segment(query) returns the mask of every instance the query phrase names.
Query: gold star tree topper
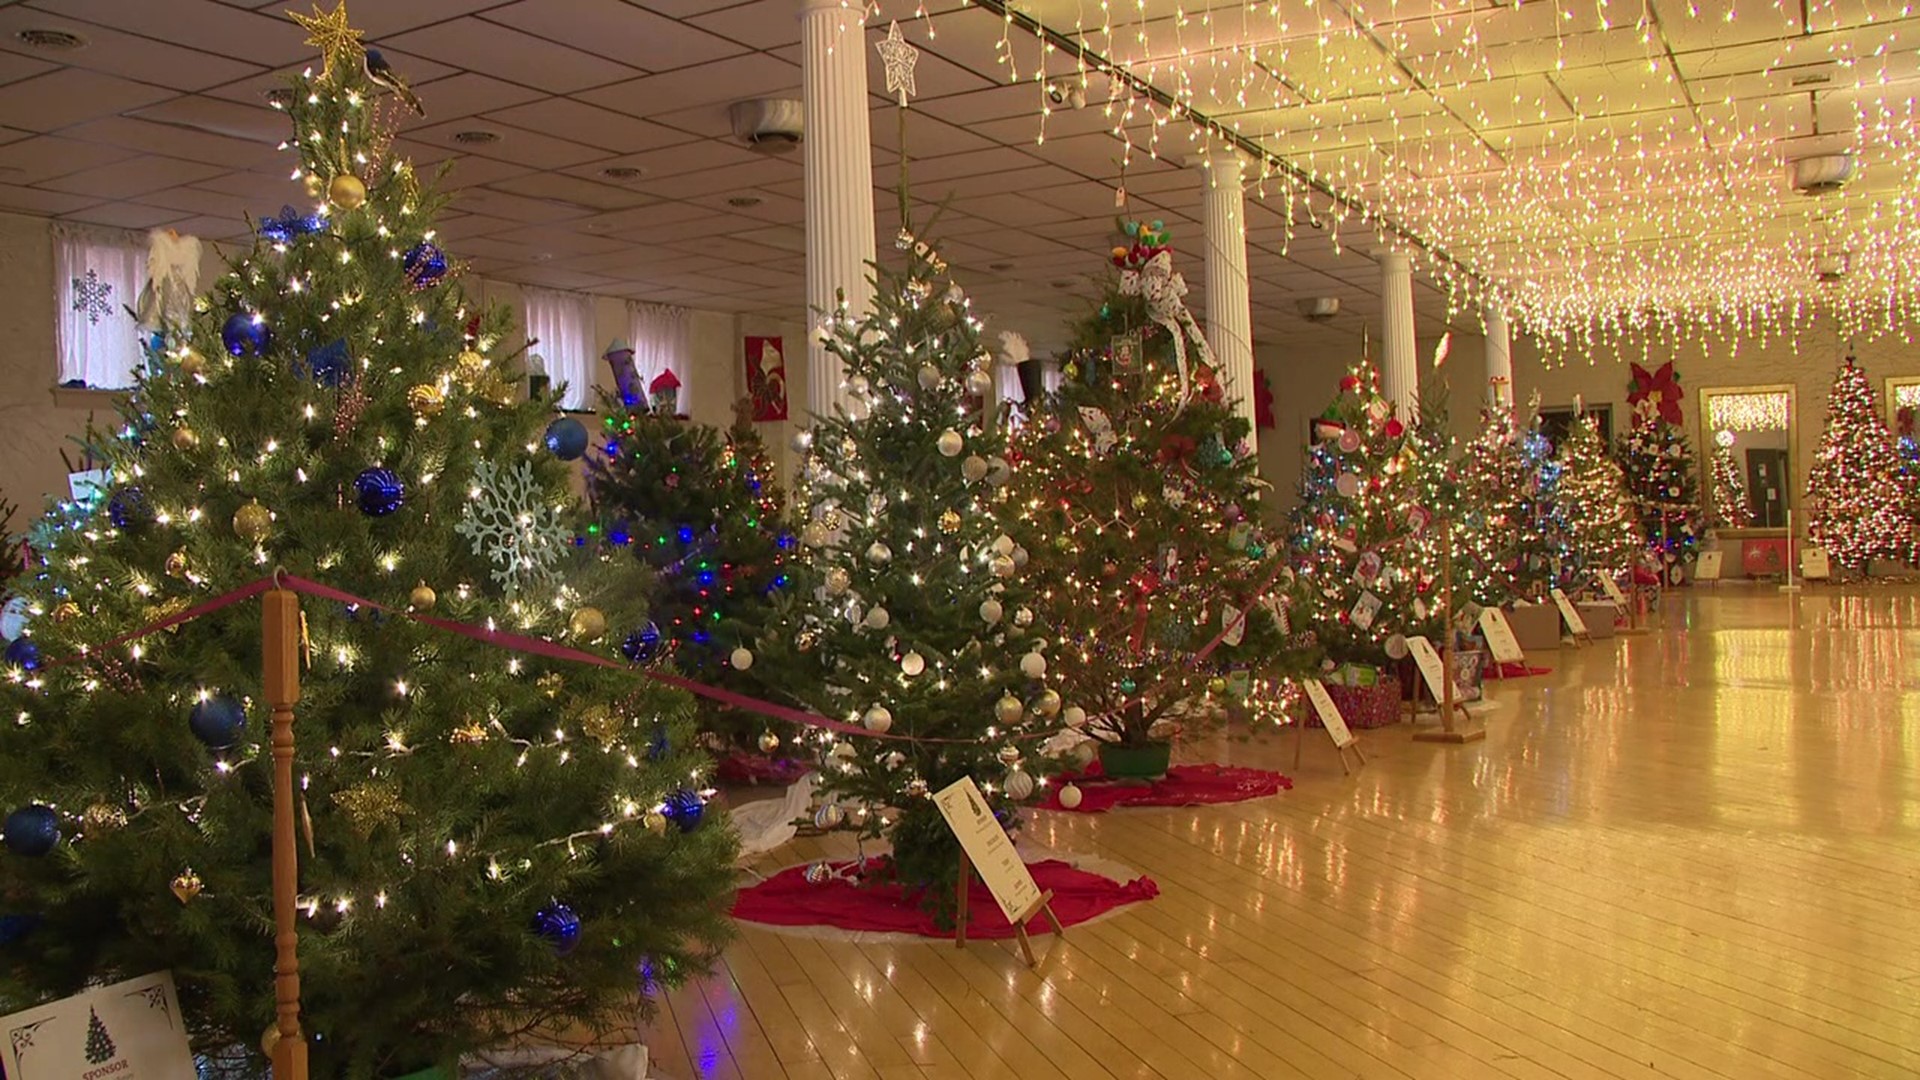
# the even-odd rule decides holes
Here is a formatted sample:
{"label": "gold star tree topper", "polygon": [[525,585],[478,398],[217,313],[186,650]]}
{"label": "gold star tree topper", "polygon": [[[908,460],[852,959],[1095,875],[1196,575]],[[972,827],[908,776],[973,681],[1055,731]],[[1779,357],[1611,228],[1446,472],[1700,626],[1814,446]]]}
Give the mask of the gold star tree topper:
{"label": "gold star tree topper", "polygon": [[903,39],[896,20],[890,25],[887,37],[875,45],[884,63],[886,89],[890,92],[899,91],[900,106],[906,106],[909,95],[917,94],[914,71],[919,51]]}
{"label": "gold star tree topper", "polygon": [[312,16],[292,11],[287,12],[288,16],[311,34],[304,43],[320,50],[323,65],[322,78],[329,76],[337,62],[349,67],[363,63],[364,51],[360,41],[364,33],[349,26],[345,0],[340,0],[332,12],[326,12],[316,3]]}

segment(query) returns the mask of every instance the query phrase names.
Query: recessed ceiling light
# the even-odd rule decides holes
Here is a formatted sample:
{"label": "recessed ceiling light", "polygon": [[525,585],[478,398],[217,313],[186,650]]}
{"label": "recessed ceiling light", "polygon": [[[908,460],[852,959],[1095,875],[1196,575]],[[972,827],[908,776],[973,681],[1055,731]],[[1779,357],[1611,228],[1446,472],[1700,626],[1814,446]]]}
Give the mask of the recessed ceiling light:
{"label": "recessed ceiling light", "polygon": [[744,195],[731,197],[726,200],[729,206],[744,208],[760,205],[764,200],[757,196]]}
{"label": "recessed ceiling light", "polygon": [[996,271],[1007,271],[1013,269],[1015,264],[1011,262],[1004,262],[998,262],[990,263],[989,268]]}
{"label": "recessed ceiling light", "polygon": [[86,39],[75,33],[62,30],[39,28],[29,28],[18,31],[16,35],[17,39],[31,48],[54,51],[66,51],[82,48],[87,44]]}
{"label": "recessed ceiling light", "polygon": [[1050,283],[1055,289],[1070,289],[1075,283],[1069,280],[1057,280]]}
{"label": "recessed ceiling light", "polygon": [[462,144],[471,145],[489,144],[499,142],[502,137],[498,132],[487,130],[478,129],[456,132],[452,137],[452,141]]}
{"label": "recessed ceiling light", "polygon": [[642,168],[629,166],[613,166],[604,168],[600,171],[604,177],[617,180],[631,180],[643,177],[646,171]]}

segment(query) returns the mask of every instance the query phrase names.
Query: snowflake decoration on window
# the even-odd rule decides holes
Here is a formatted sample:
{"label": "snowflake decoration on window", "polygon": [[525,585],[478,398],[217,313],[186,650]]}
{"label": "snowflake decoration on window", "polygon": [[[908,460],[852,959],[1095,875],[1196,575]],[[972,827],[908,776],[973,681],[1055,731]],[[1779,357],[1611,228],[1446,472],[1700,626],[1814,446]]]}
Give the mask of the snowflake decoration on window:
{"label": "snowflake decoration on window", "polygon": [[473,552],[493,563],[492,579],[513,595],[551,580],[570,539],[570,532],[560,522],[560,513],[536,479],[530,462],[504,468],[484,459],[476,464],[470,497],[456,532],[470,539]]}
{"label": "snowflake decoration on window", "polygon": [[111,313],[112,284],[101,280],[95,270],[89,269],[84,276],[71,279],[74,294],[72,310],[86,315],[90,324],[97,325],[103,317]]}

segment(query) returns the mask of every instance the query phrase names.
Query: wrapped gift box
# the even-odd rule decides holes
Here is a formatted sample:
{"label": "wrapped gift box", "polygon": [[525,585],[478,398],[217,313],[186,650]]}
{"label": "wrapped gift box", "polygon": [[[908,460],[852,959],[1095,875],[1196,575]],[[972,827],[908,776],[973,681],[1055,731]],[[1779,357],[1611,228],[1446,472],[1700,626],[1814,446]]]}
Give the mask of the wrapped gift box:
{"label": "wrapped gift box", "polygon": [[1520,648],[1527,653],[1554,650],[1560,646],[1562,629],[1560,615],[1553,604],[1537,604],[1508,608],[1508,619]]}
{"label": "wrapped gift box", "polygon": [[[1391,726],[1401,719],[1402,694],[1399,678],[1383,673],[1371,686],[1348,686],[1330,682],[1326,683],[1327,692],[1351,729],[1371,729]],[[1319,719],[1309,711],[1307,723],[1311,726],[1320,727]]]}

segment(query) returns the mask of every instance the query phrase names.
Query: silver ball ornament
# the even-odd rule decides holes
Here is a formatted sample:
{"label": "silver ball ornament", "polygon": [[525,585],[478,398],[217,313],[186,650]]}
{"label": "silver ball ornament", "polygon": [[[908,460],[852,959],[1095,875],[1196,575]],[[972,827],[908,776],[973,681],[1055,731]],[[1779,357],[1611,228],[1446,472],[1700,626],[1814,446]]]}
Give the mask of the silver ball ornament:
{"label": "silver ball ornament", "polygon": [[935,389],[942,380],[942,375],[939,369],[931,364],[920,366],[917,376],[918,382],[922,389],[929,390]]}
{"label": "silver ball ornament", "polygon": [[996,456],[988,459],[987,481],[994,486],[1003,486],[1009,482],[1012,470],[1010,464],[1003,458]]}
{"label": "silver ball ornament", "polygon": [[1024,706],[1019,700],[1010,694],[1005,694],[996,703],[994,707],[995,717],[1000,723],[1010,725],[1018,722],[1024,714]]}
{"label": "silver ball ornament", "polygon": [[1024,801],[1032,796],[1036,785],[1033,777],[1023,770],[1016,769],[1008,774],[1005,783],[1006,794],[1015,801]]}
{"label": "silver ball ornament", "polygon": [[987,476],[989,469],[987,461],[977,455],[970,455],[963,460],[961,469],[963,477],[968,483],[977,483]]}
{"label": "silver ball ornament", "polygon": [[863,725],[870,731],[877,734],[884,734],[890,730],[893,720],[890,711],[883,706],[875,705],[866,712],[863,718]]}
{"label": "silver ball ornament", "polygon": [[1003,617],[1003,608],[999,601],[990,598],[979,605],[978,614],[983,621],[990,625],[997,624]]}
{"label": "silver ball ornament", "polygon": [[1018,568],[1013,558],[1005,555],[996,555],[991,560],[989,566],[991,572],[994,576],[1003,578],[1010,577],[1016,573]]}
{"label": "silver ball ornament", "polygon": [[732,667],[736,670],[744,672],[750,668],[754,661],[754,654],[745,647],[736,647],[730,654],[729,661]]}
{"label": "silver ball ornament", "polygon": [[1023,674],[1029,678],[1036,679],[1042,678],[1045,674],[1047,669],[1047,662],[1044,656],[1037,652],[1029,652],[1020,659],[1020,668]]}
{"label": "silver ball ornament", "polygon": [[942,456],[950,458],[958,456],[964,448],[964,439],[958,431],[948,428],[938,438],[936,442],[936,448]]}
{"label": "silver ball ornament", "polygon": [[887,545],[879,541],[874,541],[866,551],[866,557],[868,561],[877,565],[883,565],[890,561],[893,554]]}
{"label": "silver ball ornament", "polygon": [[868,628],[876,630],[885,629],[890,623],[890,613],[883,606],[875,605],[865,616],[864,623]]}
{"label": "silver ball ornament", "polygon": [[974,370],[969,373],[966,379],[966,389],[969,394],[978,397],[984,397],[992,388],[992,378],[988,373],[982,370]]}
{"label": "silver ball ornament", "polygon": [[924,657],[917,652],[910,651],[901,658],[901,668],[904,675],[911,677],[918,676],[924,672],[926,665]]}
{"label": "silver ball ornament", "polygon": [[1063,710],[1062,717],[1063,723],[1069,728],[1077,730],[1085,726],[1088,718],[1085,709],[1076,705],[1067,707]]}

